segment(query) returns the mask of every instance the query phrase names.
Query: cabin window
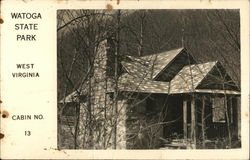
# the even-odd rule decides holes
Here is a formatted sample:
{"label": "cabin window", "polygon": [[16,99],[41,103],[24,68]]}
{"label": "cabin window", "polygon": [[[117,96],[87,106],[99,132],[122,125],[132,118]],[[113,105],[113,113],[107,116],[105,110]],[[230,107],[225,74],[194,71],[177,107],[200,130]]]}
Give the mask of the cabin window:
{"label": "cabin window", "polygon": [[224,97],[220,98],[221,97],[215,97],[217,98],[213,98],[212,103],[212,118],[213,122],[221,123],[225,123],[226,122],[225,115],[225,101]]}

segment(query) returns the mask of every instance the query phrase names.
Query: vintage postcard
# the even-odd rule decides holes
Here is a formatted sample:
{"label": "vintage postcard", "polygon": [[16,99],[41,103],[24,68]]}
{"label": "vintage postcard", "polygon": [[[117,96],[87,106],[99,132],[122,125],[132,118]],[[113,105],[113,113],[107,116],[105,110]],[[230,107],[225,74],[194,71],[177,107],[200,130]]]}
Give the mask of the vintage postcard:
{"label": "vintage postcard", "polygon": [[5,159],[249,159],[249,43],[249,1],[244,0],[239,1],[235,0],[215,1],[211,0],[155,1],[96,0],[91,1],[3,0],[1,4],[1,108],[1,145],[0,158]]}

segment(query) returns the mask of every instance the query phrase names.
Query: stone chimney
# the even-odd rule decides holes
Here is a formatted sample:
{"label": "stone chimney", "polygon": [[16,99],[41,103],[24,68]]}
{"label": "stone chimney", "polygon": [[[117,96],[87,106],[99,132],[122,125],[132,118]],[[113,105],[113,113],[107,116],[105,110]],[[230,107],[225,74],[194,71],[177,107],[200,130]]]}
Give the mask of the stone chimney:
{"label": "stone chimney", "polygon": [[96,50],[96,54],[94,62],[94,75],[95,79],[101,80],[108,77],[112,78],[114,75],[114,66],[115,60],[114,62],[115,54],[115,47],[114,40],[110,39],[106,39],[108,40],[104,40],[101,42]]}
{"label": "stone chimney", "polygon": [[[92,94],[93,100],[92,102],[93,114],[96,115],[96,119],[100,120],[100,127],[96,128],[101,136],[94,133],[94,141],[100,137],[98,143],[93,144],[96,146],[93,148],[103,148],[103,145],[107,140],[112,131],[113,133],[112,127],[109,121],[107,123],[107,119],[111,119],[115,117],[112,113],[113,105],[114,105],[112,96],[109,94],[107,94],[108,88],[107,82],[109,78],[114,80],[115,58],[115,44],[113,39],[109,39],[101,42],[97,49],[96,56],[94,62],[94,72],[92,90]],[[117,121],[117,149],[126,149],[126,135],[125,122],[126,114],[125,116],[126,111],[125,102],[124,100],[119,98],[117,104],[118,102],[118,106],[119,114]],[[112,145],[112,137],[110,142],[110,144],[106,144],[108,148],[112,148],[111,143]]]}

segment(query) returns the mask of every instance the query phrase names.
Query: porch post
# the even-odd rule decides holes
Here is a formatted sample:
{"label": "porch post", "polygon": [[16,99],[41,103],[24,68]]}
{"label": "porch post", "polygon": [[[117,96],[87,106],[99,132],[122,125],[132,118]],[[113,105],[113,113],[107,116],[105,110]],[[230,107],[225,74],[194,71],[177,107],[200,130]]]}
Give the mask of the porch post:
{"label": "porch post", "polygon": [[242,138],[241,137],[241,98],[240,97],[236,97],[236,106],[235,106],[237,110],[237,127],[238,139]]}
{"label": "porch post", "polygon": [[202,143],[204,149],[205,147],[205,137],[206,131],[205,127],[206,129],[205,118],[205,97],[203,94],[202,99],[202,106],[201,119],[201,123],[202,137]]}
{"label": "porch post", "polygon": [[191,138],[194,145],[193,148],[194,150],[196,147],[196,114],[195,105],[195,101],[194,97],[191,101]]}
{"label": "porch post", "polygon": [[183,100],[183,127],[184,141],[187,142],[187,101],[185,100]]}
{"label": "porch post", "polygon": [[233,118],[234,120],[233,113],[233,107],[232,100],[232,96],[229,96],[228,100],[229,99],[228,103],[229,101],[229,111],[230,113],[229,120],[232,125],[233,121]]}
{"label": "porch post", "polygon": [[230,118],[229,107],[227,103],[229,99],[227,95],[225,95],[224,99],[224,103],[225,107],[224,105],[226,118],[227,132],[228,132],[227,135],[228,133],[229,145],[228,143],[229,147],[230,148],[231,148],[232,136],[231,129]]}

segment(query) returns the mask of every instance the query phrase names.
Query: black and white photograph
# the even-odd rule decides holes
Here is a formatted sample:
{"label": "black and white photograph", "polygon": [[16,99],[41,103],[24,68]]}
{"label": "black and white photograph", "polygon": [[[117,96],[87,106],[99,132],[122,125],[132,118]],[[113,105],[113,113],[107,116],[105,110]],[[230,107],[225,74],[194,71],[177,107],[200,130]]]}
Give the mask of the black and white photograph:
{"label": "black and white photograph", "polygon": [[241,149],[241,54],[240,9],[114,9],[57,9],[57,119],[57,149],[88,150],[126,150],[165,150],[208,149]]}

